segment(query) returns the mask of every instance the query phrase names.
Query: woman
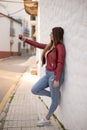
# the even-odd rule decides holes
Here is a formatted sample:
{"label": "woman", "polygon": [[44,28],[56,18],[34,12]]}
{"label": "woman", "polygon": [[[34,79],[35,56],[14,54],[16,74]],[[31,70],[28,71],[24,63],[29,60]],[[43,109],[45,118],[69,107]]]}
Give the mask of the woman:
{"label": "woman", "polygon": [[[19,37],[20,39],[25,41],[27,43],[38,48],[43,49],[44,49],[42,53],[41,59],[42,61],[42,65],[46,63],[46,75],[41,78],[32,88],[32,90],[31,90],[33,94],[44,96],[48,96],[51,97],[52,100],[48,113],[44,119],[42,119],[38,122],[38,126],[48,125],[50,122],[50,118],[53,114],[55,111],[57,107],[59,102],[60,88],[60,87],[62,83],[63,71],[64,67],[65,55],[65,48],[63,42],[63,37],[64,31],[62,27],[56,27],[54,28],[53,28],[51,33],[50,36],[50,43],[48,44],[44,44],[40,43],[40,44],[31,40],[24,38],[20,35]],[[47,87],[51,88],[50,89],[50,91],[46,90]]]}

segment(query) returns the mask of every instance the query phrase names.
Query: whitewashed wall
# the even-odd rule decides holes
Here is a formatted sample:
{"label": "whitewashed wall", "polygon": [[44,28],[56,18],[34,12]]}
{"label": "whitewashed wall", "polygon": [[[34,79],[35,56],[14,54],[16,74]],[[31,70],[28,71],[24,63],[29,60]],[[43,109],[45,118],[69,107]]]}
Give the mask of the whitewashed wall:
{"label": "whitewashed wall", "polygon": [[[9,35],[10,34],[9,30],[10,32],[9,27],[10,29],[9,19],[8,19],[5,17],[0,17],[0,51],[4,51],[2,50],[7,51],[9,51],[9,47],[10,49],[9,45],[10,47],[9,40],[10,42]],[[6,3],[0,3],[0,13],[4,13],[4,14],[8,15],[8,13],[6,9]],[[7,34],[8,34],[8,35],[7,36]]]}
{"label": "whitewashed wall", "polygon": [[[11,19],[3,15],[0,17],[0,31],[1,29],[0,34],[0,51],[6,52],[4,51],[9,52],[10,52],[10,39],[11,41],[10,32],[10,21]],[[11,51],[16,52],[18,52],[18,40],[19,42],[18,35],[22,32],[21,28],[23,28],[20,26],[22,25],[13,20],[13,23],[15,31],[15,37],[13,37],[14,44],[13,45]],[[7,12],[3,11],[1,6],[0,4],[0,8],[2,11],[2,13],[6,12],[5,13]]]}
{"label": "whitewashed wall", "polygon": [[[1,28],[0,35],[0,51],[10,51],[10,19],[4,16],[5,17],[1,17],[0,20],[0,30]],[[18,52],[18,40],[19,42],[18,36],[21,32],[22,31],[21,28],[21,24],[18,23],[14,21],[13,23],[14,25],[15,33],[15,37],[13,37],[14,45],[13,43],[12,51],[17,52]]]}
{"label": "whitewashed wall", "polygon": [[[40,42],[47,43],[49,42],[49,35],[51,31],[52,28],[56,26],[61,26],[63,27],[65,31],[64,38],[64,42],[66,49],[66,57],[65,76],[65,81],[61,88],[61,102],[58,108],[55,113],[60,121],[64,124],[65,128],[69,130],[87,130],[87,80],[86,82],[87,76],[87,0],[40,0],[39,3],[39,16],[38,21],[39,19],[38,30],[38,35],[39,35],[38,39]],[[47,105],[49,101],[50,104],[50,99],[46,97],[47,98],[44,98]],[[40,72],[41,76],[43,75],[42,71],[41,73]],[[39,69],[43,70],[43,67]]]}
{"label": "whitewashed wall", "polygon": [[10,23],[8,18],[4,17],[0,17],[0,31],[1,29],[0,34],[0,51],[9,51],[10,49],[9,50],[10,46],[10,36],[9,38],[10,32]]}
{"label": "whitewashed wall", "polygon": [[13,52],[18,52],[18,42],[20,41],[19,38],[19,34],[23,33],[22,32],[22,28],[21,24],[17,23],[18,22],[13,22],[15,31],[15,37],[13,39],[14,43],[12,49]]}

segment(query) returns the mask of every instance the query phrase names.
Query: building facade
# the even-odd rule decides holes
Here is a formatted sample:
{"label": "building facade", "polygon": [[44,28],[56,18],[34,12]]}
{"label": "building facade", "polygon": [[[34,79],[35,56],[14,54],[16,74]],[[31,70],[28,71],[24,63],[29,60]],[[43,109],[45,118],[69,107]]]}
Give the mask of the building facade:
{"label": "building facade", "polygon": [[0,35],[0,58],[4,58],[6,57],[18,55],[18,35],[20,34],[21,30],[21,28],[22,24],[18,21],[13,18],[8,16],[8,15],[1,13],[0,14],[0,30],[1,28]]}
{"label": "building facade", "polygon": [[[28,38],[30,35],[30,28],[29,26],[30,18],[29,16],[24,10],[23,8],[21,12],[16,11],[19,9],[20,6],[22,9],[23,5],[23,1],[21,4],[21,2],[17,3],[9,2],[0,2],[0,31],[1,29],[0,34],[0,58],[5,58],[10,56],[14,56],[24,54],[26,53],[27,55],[29,47],[31,46],[27,45],[24,46],[23,42],[18,38],[19,34],[23,34],[26,33]],[[15,13],[12,13],[13,12]]]}

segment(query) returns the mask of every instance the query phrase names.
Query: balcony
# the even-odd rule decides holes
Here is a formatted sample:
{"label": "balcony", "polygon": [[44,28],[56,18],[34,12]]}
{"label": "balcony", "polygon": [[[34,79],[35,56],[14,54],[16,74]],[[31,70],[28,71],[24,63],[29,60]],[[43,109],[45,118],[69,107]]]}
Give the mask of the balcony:
{"label": "balcony", "polygon": [[36,16],[38,15],[38,1],[36,0],[24,0],[24,7],[26,12],[31,15]]}

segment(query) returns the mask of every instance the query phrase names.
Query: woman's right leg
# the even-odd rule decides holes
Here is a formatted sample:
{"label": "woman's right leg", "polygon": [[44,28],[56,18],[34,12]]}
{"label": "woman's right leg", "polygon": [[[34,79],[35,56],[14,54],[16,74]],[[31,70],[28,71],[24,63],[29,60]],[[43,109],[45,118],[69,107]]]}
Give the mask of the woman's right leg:
{"label": "woman's right leg", "polygon": [[31,92],[36,95],[47,96],[51,97],[50,91],[46,90],[45,90],[48,86],[49,88],[48,79],[47,75],[46,75],[43,77],[32,87]]}

